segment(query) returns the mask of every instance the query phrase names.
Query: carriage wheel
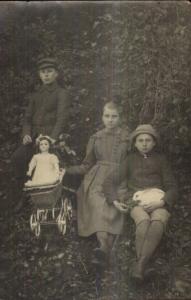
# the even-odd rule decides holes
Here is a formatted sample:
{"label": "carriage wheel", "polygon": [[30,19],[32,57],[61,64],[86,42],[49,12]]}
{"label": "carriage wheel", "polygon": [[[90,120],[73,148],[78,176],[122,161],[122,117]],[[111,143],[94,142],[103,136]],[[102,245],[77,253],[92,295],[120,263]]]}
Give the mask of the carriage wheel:
{"label": "carriage wheel", "polygon": [[72,208],[71,201],[67,198],[65,198],[64,201],[64,211],[67,216],[69,221],[72,219]]}
{"label": "carriage wheel", "polygon": [[36,214],[31,214],[30,221],[30,226],[32,231],[34,231],[37,225],[37,219]]}
{"label": "carriage wheel", "polygon": [[58,229],[61,234],[65,235],[67,226],[65,214],[64,213],[60,213],[57,220],[58,225]]}
{"label": "carriage wheel", "polygon": [[64,206],[64,202],[65,200],[62,196],[61,201],[61,208],[65,207]]}
{"label": "carriage wheel", "polygon": [[35,236],[38,237],[40,236],[41,229],[40,224],[38,221],[37,224],[34,230]]}

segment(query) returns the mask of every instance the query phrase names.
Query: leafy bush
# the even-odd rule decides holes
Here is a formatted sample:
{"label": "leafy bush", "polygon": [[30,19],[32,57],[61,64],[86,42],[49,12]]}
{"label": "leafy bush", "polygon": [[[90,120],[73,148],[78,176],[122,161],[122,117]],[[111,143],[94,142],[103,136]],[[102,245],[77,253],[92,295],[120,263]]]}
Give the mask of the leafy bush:
{"label": "leafy bush", "polygon": [[35,88],[39,83],[35,70],[36,59],[44,55],[55,55],[60,63],[60,83],[65,85],[70,92],[72,104],[71,121],[66,129],[72,136],[74,148],[83,156],[84,151],[88,136],[101,126],[100,118],[102,106],[105,101],[112,99],[121,103],[124,109],[124,122],[133,130],[138,123],[153,123],[161,132],[164,150],[179,164],[186,164],[190,150],[189,142],[191,137],[189,128],[190,116],[190,89],[189,78],[191,61],[189,53],[190,37],[190,28],[189,23],[191,11],[189,2],[176,2],[172,4],[168,2],[124,3],[89,3],[23,4],[5,4],[3,24],[0,36],[1,44],[1,102],[3,114],[1,120],[3,131],[1,138],[4,143],[8,139],[13,145],[10,150],[15,147],[18,140],[25,106],[27,105],[26,94]]}

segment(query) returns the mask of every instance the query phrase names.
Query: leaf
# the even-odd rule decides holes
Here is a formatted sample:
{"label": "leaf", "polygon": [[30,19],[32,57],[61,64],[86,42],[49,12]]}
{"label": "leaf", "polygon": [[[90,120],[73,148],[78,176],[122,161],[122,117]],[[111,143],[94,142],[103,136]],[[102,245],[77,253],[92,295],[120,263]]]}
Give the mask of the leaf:
{"label": "leaf", "polygon": [[63,258],[65,254],[63,253],[61,253],[57,255],[58,260],[59,259],[62,259]]}
{"label": "leaf", "polygon": [[99,21],[95,21],[93,25],[93,29],[94,29],[101,23]]}

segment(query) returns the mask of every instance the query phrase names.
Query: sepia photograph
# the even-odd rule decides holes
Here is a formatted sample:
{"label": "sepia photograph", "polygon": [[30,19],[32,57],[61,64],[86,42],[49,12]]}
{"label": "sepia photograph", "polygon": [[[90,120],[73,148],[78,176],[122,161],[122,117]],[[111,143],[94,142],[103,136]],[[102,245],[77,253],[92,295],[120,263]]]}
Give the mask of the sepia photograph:
{"label": "sepia photograph", "polygon": [[0,225],[0,300],[178,300],[191,299],[191,83],[191,2],[186,0],[168,1],[0,1],[0,8]]}

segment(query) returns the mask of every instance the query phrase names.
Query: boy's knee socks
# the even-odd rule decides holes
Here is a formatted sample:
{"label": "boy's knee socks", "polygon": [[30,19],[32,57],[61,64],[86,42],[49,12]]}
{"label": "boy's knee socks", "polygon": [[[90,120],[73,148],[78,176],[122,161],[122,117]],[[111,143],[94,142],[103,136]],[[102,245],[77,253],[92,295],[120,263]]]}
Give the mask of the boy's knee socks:
{"label": "boy's knee socks", "polygon": [[145,257],[147,261],[148,260],[149,260],[151,256],[152,256],[160,242],[163,235],[164,229],[163,225],[161,221],[152,221],[148,229],[145,239],[142,249],[141,253],[141,257]]}
{"label": "boy's knee socks", "polygon": [[[164,228],[163,229],[163,224],[159,221],[153,221],[146,226],[146,222],[141,222],[137,228],[137,245],[135,245],[139,248],[137,250],[139,255],[138,257],[138,261],[135,265],[135,267],[133,270],[133,277],[140,278],[138,279],[143,279],[144,275],[145,268],[147,264],[152,256],[155,250],[159,244],[163,234]],[[144,238],[144,235],[145,231],[146,233]],[[141,242],[143,242],[142,244],[141,246]]]}
{"label": "boy's knee socks", "polygon": [[137,225],[136,230],[136,241],[135,239],[136,249],[137,259],[139,259],[146,236],[150,223],[150,220],[143,220],[142,222]]}

